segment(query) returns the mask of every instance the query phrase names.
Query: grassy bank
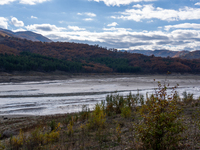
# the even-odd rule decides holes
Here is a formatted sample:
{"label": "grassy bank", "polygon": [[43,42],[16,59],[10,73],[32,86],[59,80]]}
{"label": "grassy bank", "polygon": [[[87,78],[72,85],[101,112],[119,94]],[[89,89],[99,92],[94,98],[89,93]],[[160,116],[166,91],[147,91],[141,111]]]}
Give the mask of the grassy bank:
{"label": "grassy bank", "polygon": [[158,83],[158,88],[155,92],[155,94],[148,97],[145,102],[143,95],[132,95],[131,93],[125,97],[118,95],[108,95],[102,103],[96,105],[93,111],[88,110],[85,106],[80,113],[52,116],[45,116],[36,118],[34,122],[24,125],[15,126],[19,131],[18,135],[7,138],[3,138],[0,142],[0,149],[59,149],[63,150],[68,149],[111,149],[115,150],[120,149],[177,149],[200,149],[200,99],[193,99],[193,95],[186,92],[183,95],[183,99],[181,99],[176,92],[176,87],[173,88],[171,94],[167,96],[166,91],[167,87]]}

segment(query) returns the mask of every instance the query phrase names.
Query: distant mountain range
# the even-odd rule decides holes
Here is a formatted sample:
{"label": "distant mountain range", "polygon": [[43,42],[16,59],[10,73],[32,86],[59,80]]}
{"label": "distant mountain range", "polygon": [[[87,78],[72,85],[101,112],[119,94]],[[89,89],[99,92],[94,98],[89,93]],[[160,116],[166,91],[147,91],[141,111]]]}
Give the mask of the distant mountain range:
{"label": "distant mountain range", "polygon": [[199,59],[200,57],[200,50],[189,52],[191,51],[178,51],[162,50],[153,50],[155,51],[147,50],[128,50],[129,53],[136,53],[145,55],[150,56],[154,55],[156,57],[168,57],[175,58],[190,59]]}
{"label": "distant mountain range", "polygon": [[12,31],[0,28],[0,35],[4,36],[4,37],[6,36],[11,37],[15,37],[17,38],[30,40],[36,42],[34,41],[49,42],[53,42],[53,41],[45,37],[40,34],[35,33],[30,31],[24,31],[16,32],[12,32]]}

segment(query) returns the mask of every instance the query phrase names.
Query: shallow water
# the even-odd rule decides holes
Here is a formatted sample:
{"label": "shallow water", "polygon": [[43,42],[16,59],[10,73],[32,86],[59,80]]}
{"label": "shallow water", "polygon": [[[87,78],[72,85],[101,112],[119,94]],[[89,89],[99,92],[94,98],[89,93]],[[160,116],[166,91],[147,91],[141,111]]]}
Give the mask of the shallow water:
{"label": "shallow water", "polygon": [[[154,82],[152,77],[134,77],[112,78],[99,78],[87,79],[89,78],[81,79],[59,80],[51,81],[31,82],[13,83],[0,83],[0,115],[9,114],[46,115],[55,114],[59,114],[75,112],[81,111],[82,105],[86,105],[92,109],[96,103],[100,102],[105,99],[106,95],[111,94],[118,93],[123,96],[128,95],[130,91],[134,94],[140,93],[146,96],[147,91],[150,95],[151,94],[155,93],[155,88],[157,88],[157,82]],[[196,79],[181,79],[175,78],[169,79],[161,78],[157,81],[168,83],[172,86],[175,86],[178,82],[180,85],[176,90],[180,95],[185,91],[193,93],[195,98],[200,97],[200,80]],[[171,89],[169,89],[170,94]]]}

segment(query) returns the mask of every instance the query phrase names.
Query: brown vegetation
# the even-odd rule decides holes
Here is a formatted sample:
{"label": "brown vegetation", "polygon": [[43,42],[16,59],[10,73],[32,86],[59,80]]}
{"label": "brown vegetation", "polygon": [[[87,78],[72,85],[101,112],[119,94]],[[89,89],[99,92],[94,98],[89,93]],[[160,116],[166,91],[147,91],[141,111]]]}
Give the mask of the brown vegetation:
{"label": "brown vegetation", "polygon": [[[171,57],[164,58],[151,56],[147,56],[140,54],[133,54],[126,52],[121,52],[114,49],[110,49],[104,48],[98,45],[92,45],[76,43],[62,42],[55,42],[49,43],[35,42],[14,38],[0,36],[0,42],[1,46],[0,49],[0,53],[4,53],[18,55],[19,53],[24,51],[34,53],[65,60],[78,62],[82,63],[85,72],[94,72],[98,73],[103,72],[114,72],[118,70],[113,68],[114,64],[110,65],[104,60],[99,62],[99,58],[103,59],[108,58],[112,61],[108,63],[113,63],[119,59],[127,60],[127,66],[134,67],[138,67],[142,69],[138,72],[140,73],[166,73],[167,71],[179,73],[199,73],[200,69],[200,59],[190,60],[183,59],[177,58],[169,58]],[[134,73],[139,73],[136,71],[131,71]],[[124,69],[124,66],[120,67]]]}

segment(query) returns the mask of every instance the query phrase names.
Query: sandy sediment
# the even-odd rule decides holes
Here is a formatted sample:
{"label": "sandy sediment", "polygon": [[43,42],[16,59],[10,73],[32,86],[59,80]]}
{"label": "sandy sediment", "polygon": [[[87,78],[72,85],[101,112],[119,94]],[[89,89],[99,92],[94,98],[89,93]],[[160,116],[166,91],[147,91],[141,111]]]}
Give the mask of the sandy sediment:
{"label": "sandy sediment", "polygon": [[145,77],[150,79],[148,80],[159,79],[185,79],[185,80],[189,79],[193,79],[200,80],[200,75],[186,74],[169,74],[171,75],[163,74],[120,74],[114,73],[116,74],[112,74],[100,73],[102,74],[89,73],[83,74],[85,73],[77,74],[70,74],[65,72],[57,71],[52,73],[34,72],[14,72],[12,73],[0,72],[0,83],[11,82],[20,82],[37,81],[41,81],[61,80],[65,80],[74,78],[81,79],[86,79],[91,78],[89,79],[104,78],[113,78],[132,77]]}

